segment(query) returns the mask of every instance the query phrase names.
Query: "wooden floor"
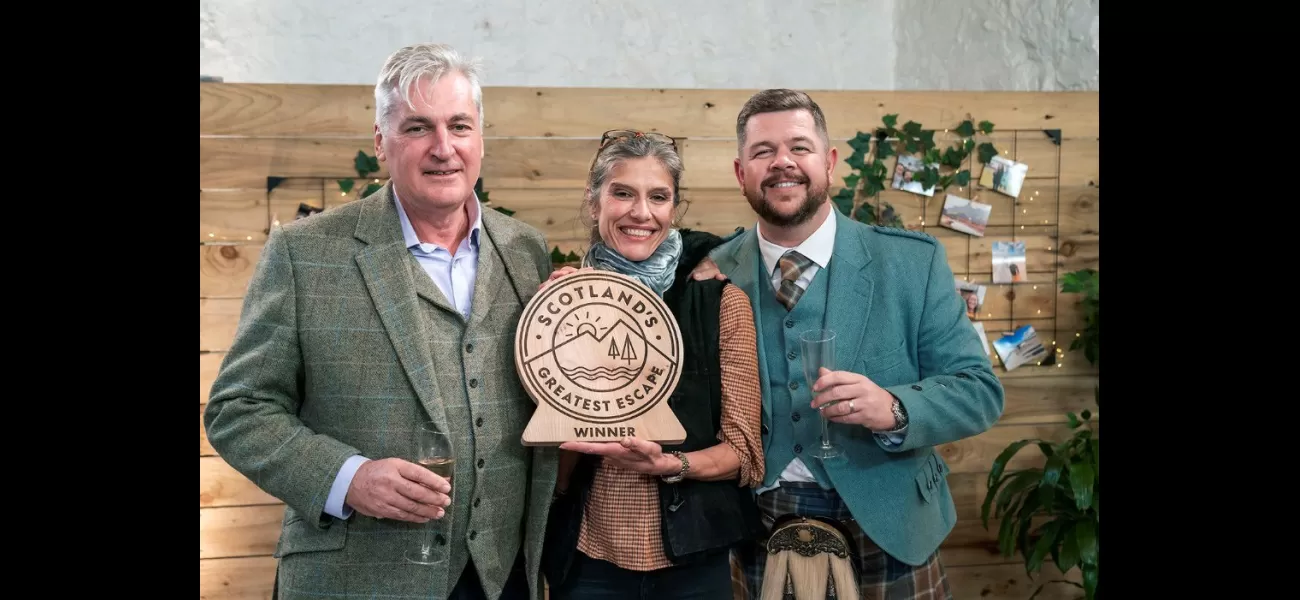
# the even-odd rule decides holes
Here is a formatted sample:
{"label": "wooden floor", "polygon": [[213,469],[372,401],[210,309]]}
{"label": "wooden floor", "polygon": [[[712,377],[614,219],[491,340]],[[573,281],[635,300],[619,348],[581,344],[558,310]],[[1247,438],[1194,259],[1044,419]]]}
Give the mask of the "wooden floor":
{"label": "wooden floor", "polygon": [[[1039,583],[1060,577],[1048,563],[1035,581],[1027,577],[1022,562],[996,552],[997,521],[986,530],[978,521],[990,463],[1007,444],[1028,437],[1052,439],[1068,435],[1064,413],[1092,408],[1097,373],[1079,354],[1066,349],[1083,323],[1076,296],[1058,292],[1062,273],[1099,265],[1098,93],[820,92],[813,95],[823,107],[842,158],[848,155],[847,139],[879,125],[882,115],[894,113],[936,129],[956,126],[964,118],[993,121],[998,129],[987,138],[1005,155],[1031,165],[1019,200],[973,186],[950,192],[994,205],[984,237],[969,236],[937,225],[942,201],[891,189],[877,199],[895,207],[908,227],[935,235],[944,245],[956,276],[989,285],[980,316],[991,338],[1018,325],[1033,324],[1043,339],[1062,350],[1056,364],[997,371],[1007,389],[1006,411],[989,432],[938,448],[948,466],[960,521],[941,550],[955,599],[1027,599]],[[208,444],[201,423],[208,392],[238,322],[243,294],[271,220],[291,220],[301,204],[328,210],[354,198],[339,191],[337,180],[358,177],[352,166],[357,151],[371,153],[372,93],[366,86],[254,85],[207,83],[200,86],[200,598],[216,600],[269,599],[276,561],[272,557],[284,506],[224,463]],[[728,90],[485,88],[487,136],[483,178],[492,203],[516,211],[515,216],[540,228],[558,249],[581,251],[585,234],[576,220],[583,179],[600,133],[619,126],[658,130],[680,138],[687,173],[682,194],[691,204],[683,225],[718,232],[752,226],[753,214],[737,190],[732,169],[735,114],[749,92]],[[1028,281],[1015,284],[991,284],[991,243],[996,240],[1026,241]],[[1076,598],[1077,588],[1053,584],[1038,598]],[[1041,464],[1041,459],[1026,450],[1013,463],[1012,468]],[[268,194],[267,177],[286,177]],[[1043,130],[1059,130],[1059,145]],[[840,163],[837,178],[849,173]]]}

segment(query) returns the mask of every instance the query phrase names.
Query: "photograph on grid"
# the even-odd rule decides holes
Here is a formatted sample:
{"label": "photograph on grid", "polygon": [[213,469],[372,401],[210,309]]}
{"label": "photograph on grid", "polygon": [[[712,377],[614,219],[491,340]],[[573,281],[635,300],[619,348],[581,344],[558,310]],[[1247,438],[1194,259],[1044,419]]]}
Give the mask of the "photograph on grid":
{"label": "photograph on grid", "polygon": [[1047,351],[1031,325],[1025,325],[1008,334],[1004,335],[993,343],[994,348],[1005,369],[1009,371],[1026,364],[1038,364],[1047,357]]}
{"label": "photograph on grid", "polygon": [[999,156],[994,156],[984,167],[979,182],[981,186],[1014,198],[1018,198],[1024,180],[1027,174],[1028,165]]}
{"label": "photograph on grid", "polygon": [[959,278],[954,278],[956,289],[963,300],[966,310],[967,316],[971,319],[975,319],[979,310],[983,306],[986,290],[986,286],[963,280]]}
{"label": "photograph on grid", "polygon": [[976,236],[983,237],[993,206],[947,193],[940,220],[940,225],[961,232]]}
{"label": "photograph on grid", "polygon": [[999,284],[1023,282],[1027,280],[1026,257],[1026,245],[1024,241],[995,241],[992,245],[991,257],[993,277],[993,283]]}
{"label": "photograph on grid", "polygon": [[[921,183],[912,180],[915,173],[921,171],[924,167],[921,159],[911,155],[899,155],[897,159],[892,182],[892,188],[932,197],[934,193],[934,186],[923,188]],[[932,163],[928,166],[936,169],[939,167],[938,163]]]}
{"label": "photograph on grid", "polygon": [[988,339],[986,333],[984,322],[980,321],[971,321],[972,326],[974,327],[978,335],[982,345],[987,355],[991,356],[991,353]]}

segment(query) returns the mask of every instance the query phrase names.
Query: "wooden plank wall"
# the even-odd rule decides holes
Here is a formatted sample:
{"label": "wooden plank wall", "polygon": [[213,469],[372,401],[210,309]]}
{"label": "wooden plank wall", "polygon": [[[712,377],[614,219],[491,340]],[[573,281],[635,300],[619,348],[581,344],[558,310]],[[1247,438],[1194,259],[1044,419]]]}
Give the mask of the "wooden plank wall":
{"label": "wooden plank wall", "polygon": [[[964,118],[993,121],[997,128],[991,139],[1003,154],[1031,164],[1020,202],[976,188],[958,191],[995,205],[985,238],[970,237],[937,226],[941,199],[888,190],[880,198],[895,205],[909,227],[933,233],[944,242],[955,274],[990,285],[981,315],[991,336],[1027,322],[1063,349],[1083,325],[1077,296],[1058,292],[1061,273],[1099,265],[1098,93],[822,92],[813,94],[827,114],[832,137],[848,157],[847,138],[877,126],[884,114],[899,113],[899,124],[914,119],[927,128],[955,127]],[[301,201],[327,210],[351,199],[340,195],[332,179],[355,176],[351,162],[359,149],[372,153],[373,100],[368,86],[264,85],[202,83],[200,93],[200,416],[215,374],[235,331],[243,294],[272,218],[291,220]],[[600,132],[624,126],[663,132],[680,138],[686,168],[683,195],[691,203],[683,225],[719,232],[753,224],[754,217],[738,190],[732,172],[735,116],[750,92],[729,90],[485,88],[486,143],[483,177],[493,205],[515,209],[517,217],[540,228],[561,251],[581,250],[583,234],[576,218],[585,173]],[[1027,437],[1058,438],[1067,434],[1064,413],[1091,407],[1097,375],[1079,353],[1064,351],[1056,365],[1024,367],[1008,373],[997,367],[1008,392],[1003,419],[986,434],[939,448],[952,470],[951,478],[960,520],[943,551],[956,598],[1026,598],[1038,583],[1029,580],[1017,559],[996,554],[996,522],[986,531],[978,520],[989,465],[1006,444]],[[284,506],[226,465],[206,442],[200,417],[200,598],[229,600],[269,598],[275,564],[272,556]],[[998,239],[1027,240],[1029,283],[991,285],[990,246]],[[308,178],[285,180],[267,199],[267,176]],[[1070,597],[1074,589],[1057,585],[1040,597]],[[1024,451],[1017,465],[1042,463],[1032,452]],[[1059,147],[1042,131],[1061,130]],[[1048,565],[1038,582],[1060,576]],[[842,162],[837,169],[837,184],[848,169]]]}

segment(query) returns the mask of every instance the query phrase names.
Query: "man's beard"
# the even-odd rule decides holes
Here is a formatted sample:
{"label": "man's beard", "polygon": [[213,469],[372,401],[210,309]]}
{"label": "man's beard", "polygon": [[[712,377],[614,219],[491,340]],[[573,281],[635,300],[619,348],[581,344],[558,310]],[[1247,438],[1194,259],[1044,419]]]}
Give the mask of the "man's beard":
{"label": "man's beard", "polygon": [[752,209],[765,221],[777,227],[793,227],[806,223],[815,215],[822,205],[828,201],[828,186],[817,187],[812,184],[809,178],[800,176],[801,182],[807,187],[807,194],[804,200],[793,214],[788,215],[778,212],[775,207],[768,203],[762,190],[767,188],[766,182],[760,186],[759,191],[755,193],[745,190],[745,196]]}

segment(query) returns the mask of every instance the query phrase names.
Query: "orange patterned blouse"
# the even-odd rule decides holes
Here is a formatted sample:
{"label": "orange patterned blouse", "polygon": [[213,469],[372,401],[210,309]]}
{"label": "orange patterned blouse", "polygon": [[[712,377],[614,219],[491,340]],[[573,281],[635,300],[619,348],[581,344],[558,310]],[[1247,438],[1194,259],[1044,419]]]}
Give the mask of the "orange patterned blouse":
{"label": "orange patterned blouse", "polygon": [[[663,551],[657,478],[602,463],[594,475],[581,526],[578,549],[590,557],[608,561],[628,570],[646,571],[673,566]],[[729,444],[740,459],[737,485],[753,487],[760,484],[764,477],[764,460],[760,435],[761,421],[761,393],[758,373],[756,335],[752,310],[747,296],[735,285],[725,285],[720,312],[721,420],[720,442]]]}

